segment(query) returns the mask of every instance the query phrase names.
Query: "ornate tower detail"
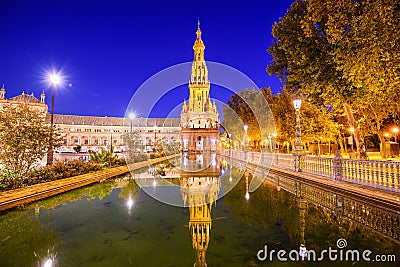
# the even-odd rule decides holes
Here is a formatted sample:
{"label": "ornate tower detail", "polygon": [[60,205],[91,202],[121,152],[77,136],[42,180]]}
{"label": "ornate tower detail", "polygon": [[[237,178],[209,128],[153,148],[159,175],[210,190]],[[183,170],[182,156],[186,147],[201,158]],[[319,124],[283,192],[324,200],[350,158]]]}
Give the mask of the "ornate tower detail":
{"label": "ornate tower detail", "polygon": [[[215,150],[216,143],[218,139],[218,112],[215,103],[212,103],[209,96],[210,90],[210,82],[208,78],[208,71],[204,56],[205,46],[201,37],[200,22],[198,22],[198,27],[196,33],[196,39],[193,46],[194,54],[194,59],[192,65],[190,76],[190,80],[188,85],[189,89],[189,95],[188,104],[185,100],[181,113],[181,125],[182,129],[181,133],[182,149],[184,151],[199,152]],[[203,129],[201,130],[194,130],[196,129]],[[191,133],[189,137],[189,132]]]}
{"label": "ornate tower detail", "polygon": [[0,99],[5,99],[5,93],[6,93],[4,84],[3,84],[1,89],[0,90]]}

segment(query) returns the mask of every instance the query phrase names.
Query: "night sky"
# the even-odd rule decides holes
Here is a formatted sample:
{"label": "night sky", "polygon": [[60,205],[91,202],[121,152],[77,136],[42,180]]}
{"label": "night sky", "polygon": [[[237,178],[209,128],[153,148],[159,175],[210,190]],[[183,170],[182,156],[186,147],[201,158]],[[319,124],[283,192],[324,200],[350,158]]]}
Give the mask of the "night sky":
{"label": "night sky", "polygon": [[[0,57],[1,61],[0,82],[5,84],[7,99],[23,92],[35,94],[38,98],[43,88],[47,95],[46,103],[50,103],[50,87],[45,78],[46,71],[55,68],[62,71],[65,80],[55,94],[55,113],[81,115],[124,116],[129,102],[132,96],[142,83],[161,70],[176,64],[193,61],[193,47],[198,17],[201,23],[202,38],[206,46],[205,55],[206,60],[226,64],[244,73],[259,87],[271,86],[274,92],[280,91],[281,84],[276,77],[269,76],[265,69],[271,58],[266,51],[272,40],[271,29],[274,22],[284,16],[292,1],[188,1],[115,1],[54,0],[50,1],[38,0],[1,0],[0,5],[1,14],[0,33]],[[167,99],[153,109],[152,116],[166,116],[172,108],[188,96],[187,85],[177,88],[166,95]],[[211,95],[224,102],[230,97],[229,92],[212,85]],[[149,89],[149,94],[156,94],[157,88]],[[140,107],[137,107],[138,116],[144,116],[140,111]],[[190,76],[188,71],[184,79],[189,81]],[[210,81],[213,82],[213,74],[210,69]],[[148,105],[144,102],[136,104]]]}

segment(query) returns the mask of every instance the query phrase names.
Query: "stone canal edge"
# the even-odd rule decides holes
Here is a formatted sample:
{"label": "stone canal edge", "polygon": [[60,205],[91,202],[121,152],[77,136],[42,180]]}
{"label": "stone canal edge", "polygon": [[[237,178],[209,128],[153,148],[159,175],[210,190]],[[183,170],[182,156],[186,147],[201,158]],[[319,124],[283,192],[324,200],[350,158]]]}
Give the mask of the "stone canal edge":
{"label": "stone canal edge", "polygon": [[0,212],[17,206],[25,204],[62,193],[71,190],[81,187],[103,180],[127,173],[131,170],[135,170],[176,157],[175,155],[164,157],[131,164],[128,169],[127,165],[89,173],[72,177],[34,185],[6,191],[0,193]]}

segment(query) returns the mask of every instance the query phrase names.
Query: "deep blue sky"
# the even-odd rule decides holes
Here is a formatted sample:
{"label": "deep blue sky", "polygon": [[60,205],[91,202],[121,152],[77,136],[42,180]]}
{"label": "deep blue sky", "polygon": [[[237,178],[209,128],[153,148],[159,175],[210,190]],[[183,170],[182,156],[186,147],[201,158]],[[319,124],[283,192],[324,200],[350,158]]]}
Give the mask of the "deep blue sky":
{"label": "deep blue sky", "polygon": [[[276,77],[271,77],[264,71],[271,58],[266,51],[272,40],[271,31],[272,24],[285,14],[292,1],[285,0],[243,1],[136,1],[34,0],[1,0],[0,5],[1,14],[0,33],[0,56],[1,62],[0,83],[4,83],[7,91],[6,98],[20,94],[23,90],[29,93],[34,92],[37,97],[44,88],[47,95],[46,103],[50,103],[50,89],[43,80],[44,71],[53,67],[61,69],[66,77],[64,89],[57,91],[55,112],[64,114],[114,116],[124,116],[129,101],[137,88],[146,80],[159,71],[175,64],[192,61],[197,19],[200,18],[203,40],[206,46],[205,54],[206,60],[227,64],[245,73],[260,87],[271,86],[274,92],[280,90],[281,85]],[[187,89],[183,88],[167,95],[172,98],[187,99]],[[160,105],[154,115],[164,116],[169,107]],[[218,98],[228,99],[226,92]],[[212,83],[212,72],[210,78]]]}

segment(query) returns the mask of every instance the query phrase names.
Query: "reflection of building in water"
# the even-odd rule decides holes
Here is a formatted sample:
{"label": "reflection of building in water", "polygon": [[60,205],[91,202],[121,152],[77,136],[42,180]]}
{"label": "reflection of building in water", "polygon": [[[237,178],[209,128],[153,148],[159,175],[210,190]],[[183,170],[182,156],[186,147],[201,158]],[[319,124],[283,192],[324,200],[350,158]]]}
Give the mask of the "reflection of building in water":
{"label": "reflection of building in water", "polygon": [[206,175],[206,173],[211,174],[209,175],[214,175],[217,170],[219,173],[219,167],[217,162],[216,155],[215,153],[197,154],[195,154],[183,153],[180,164],[181,168],[184,172],[191,172],[195,173],[202,172],[202,175]]}
{"label": "reflection of building in water", "polygon": [[182,197],[185,205],[189,206],[190,217],[189,222],[189,227],[192,240],[192,245],[196,252],[195,262],[194,267],[202,267],[207,266],[206,259],[206,253],[210,239],[211,221],[212,223],[211,214],[211,208],[218,198],[220,187],[219,169],[211,166],[203,172],[193,173],[181,173],[180,184]]}
{"label": "reflection of building in water", "polygon": [[188,152],[200,152],[215,151],[216,149],[219,135],[218,127],[218,113],[215,102],[212,103],[209,95],[210,87],[210,83],[208,77],[208,71],[204,57],[205,46],[201,38],[200,22],[197,31],[197,37],[193,47],[194,51],[194,58],[191,70],[191,78],[189,84],[190,95],[187,105],[185,101],[181,113],[181,130],[180,134],[182,150]]}

